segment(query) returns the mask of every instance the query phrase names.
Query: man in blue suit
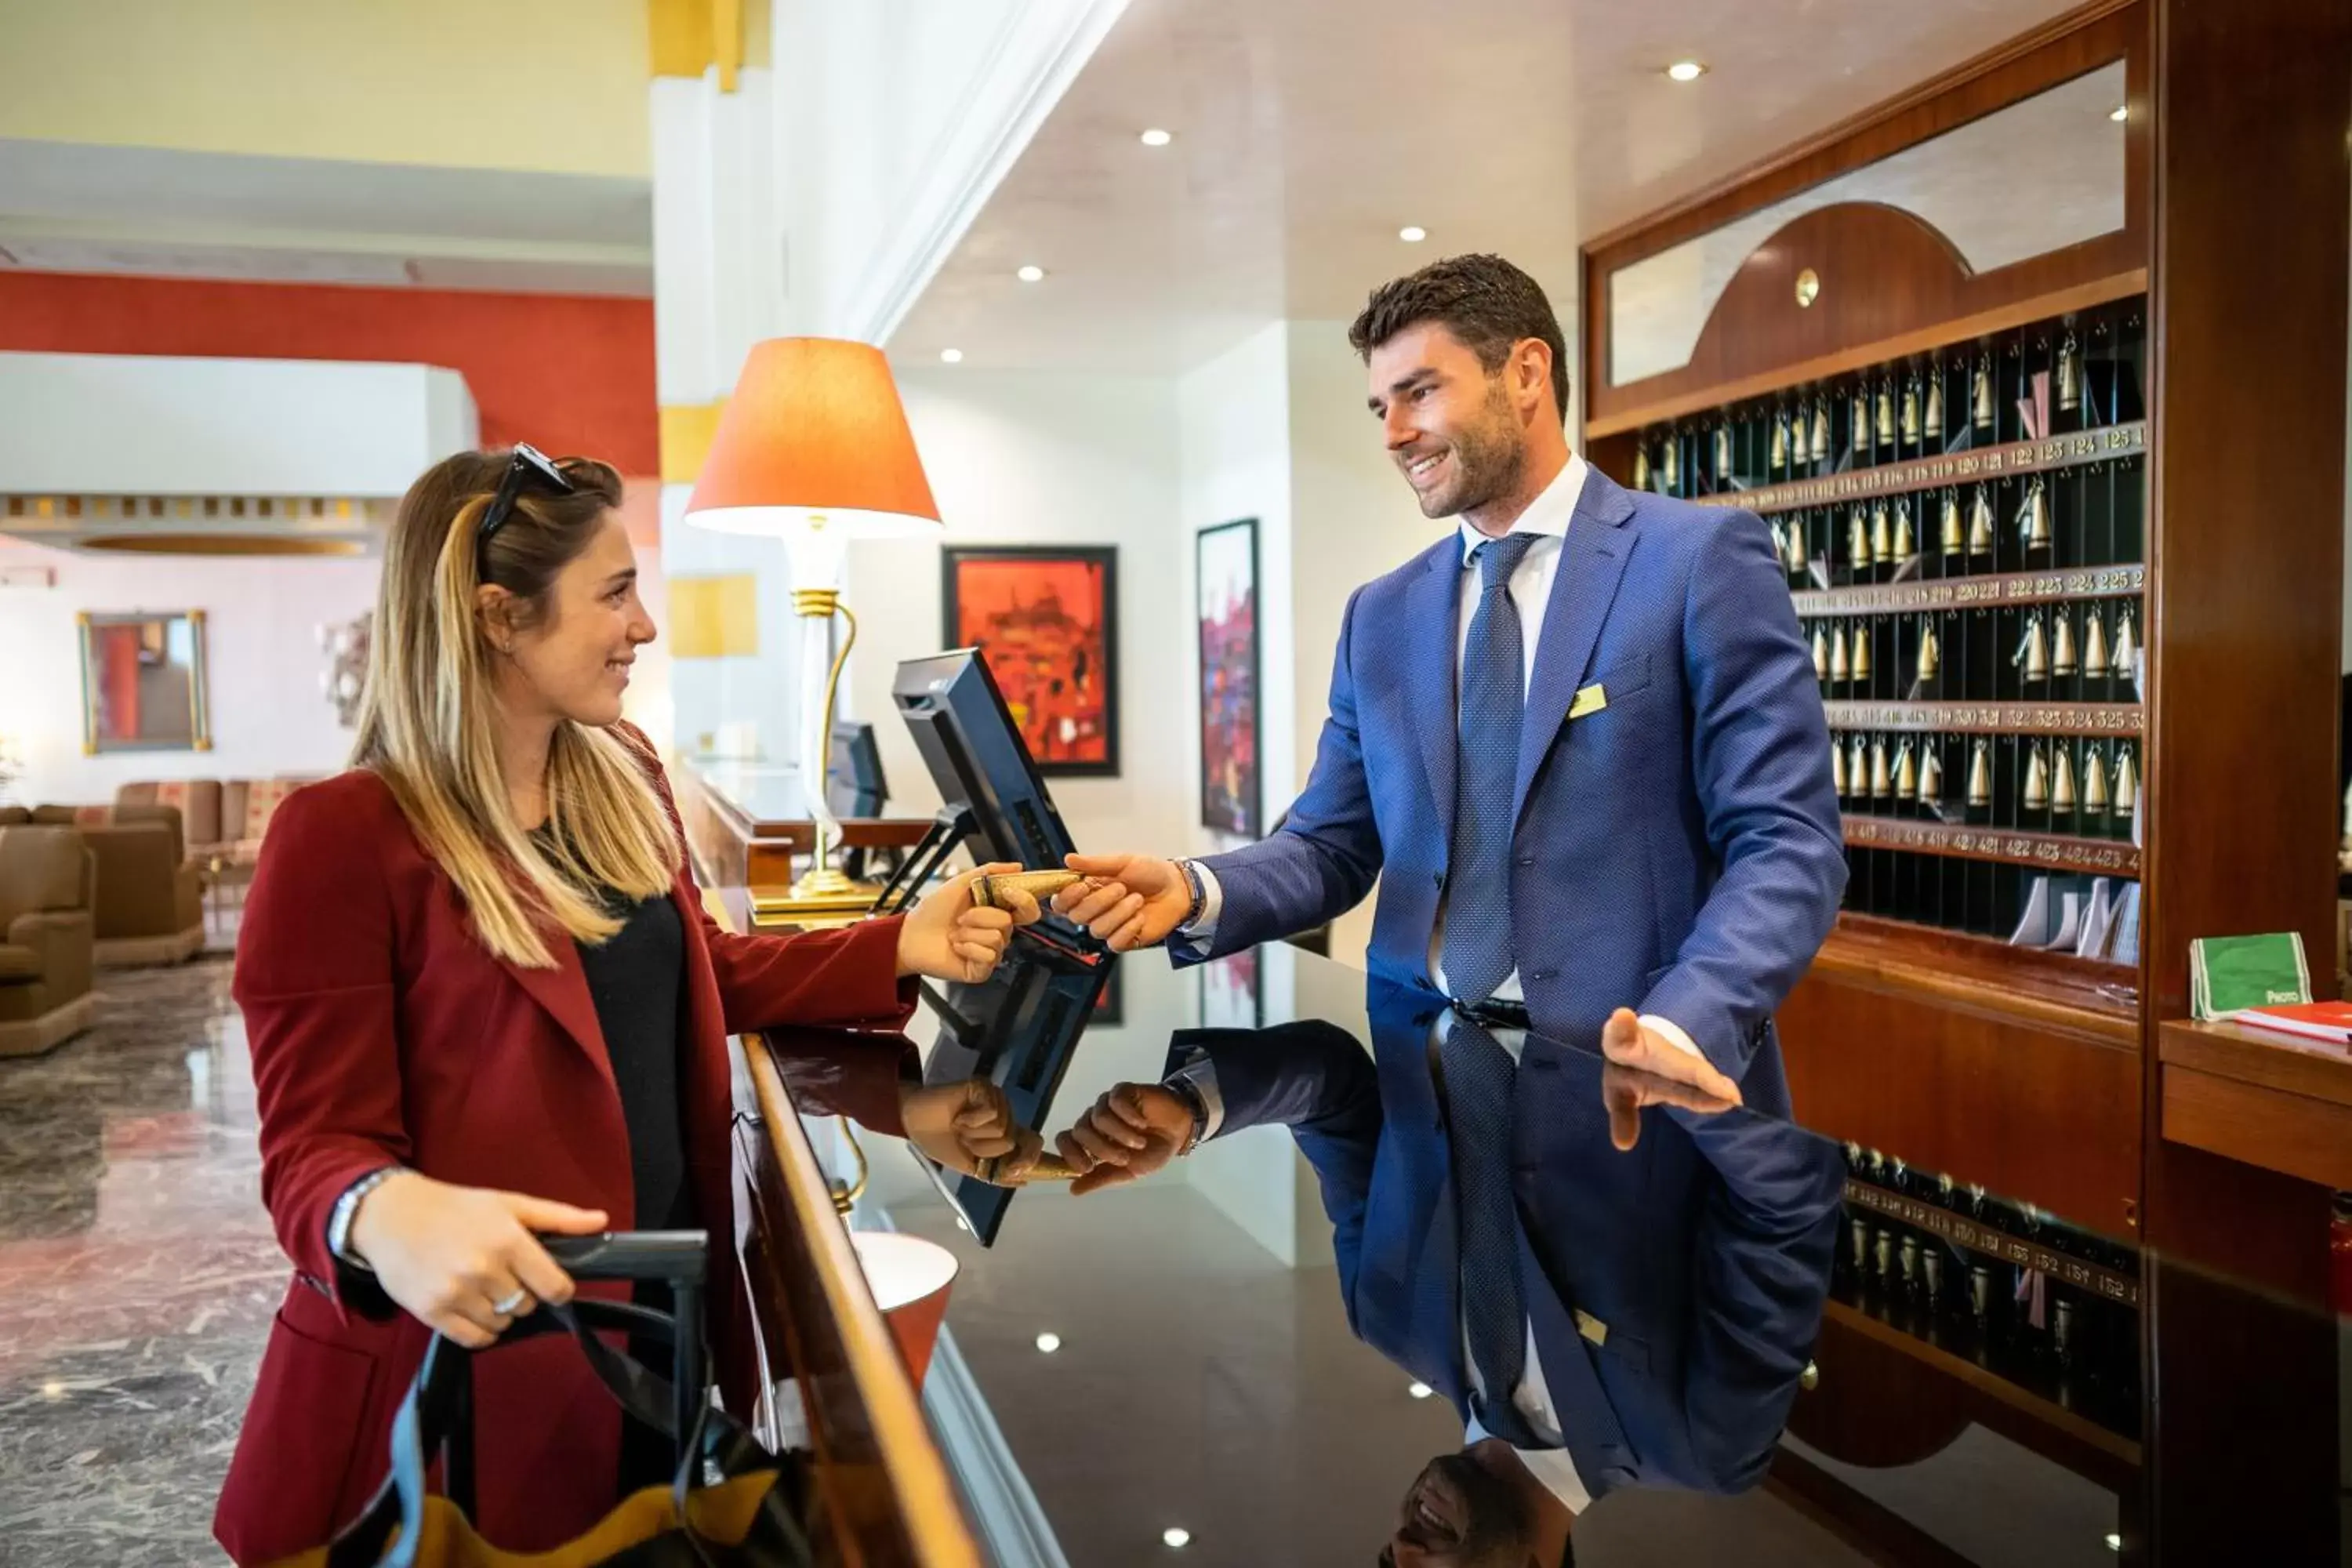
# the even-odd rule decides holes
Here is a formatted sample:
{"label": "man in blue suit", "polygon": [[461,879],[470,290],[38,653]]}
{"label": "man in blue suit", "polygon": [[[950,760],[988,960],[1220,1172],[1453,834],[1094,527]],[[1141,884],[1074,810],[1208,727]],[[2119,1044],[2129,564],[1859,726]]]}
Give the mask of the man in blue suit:
{"label": "man in blue suit", "polygon": [[1425,990],[1374,984],[1370,1054],[1348,1031],[1319,1020],[1265,1030],[1193,1030],[1175,1036],[1161,1084],[1116,1087],[1057,1142],[1085,1193],[1138,1178],[1208,1139],[1269,1123],[1286,1124],[1319,1177],[1349,1324],[1358,1336],[1455,1405],[1465,1423],[1464,1449],[1432,1459],[1407,1492],[1384,1563],[1550,1566],[1562,1561],[1574,1515],[1618,1486],[1669,1487],[1722,1494],[1760,1482],[1799,1388],[1829,1290],[1843,1174],[1837,1148],[1811,1132],[1537,1036],[1480,1031],[1517,1062],[1517,1125],[1507,1178],[1518,1213],[1517,1309],[1505,1320],[1517,1360],[1496,1377],[1475,1350],[1481,1314],[1497,1294],[1473,1251],[1474,1215],[1456,1203],[1479,1178],[1465,1165],[1463,1098],[1428,1070],[1434,1000]]}
{"label": "man in blue suit", "polygon": [[1369,367],[1369,407],[1424,514],[1455,525],[1422,555],[1355,592],[1343,620],[1318,760],[1281,830],[1255,846],[1191,862],[1140,855],[1073,856],[1089,880],[1062,893],[1055,906],[1121,951],[1168,941],[1181,963],[1221,955],[1326,923],[1381,888],[1369,960],[1374,972],[1429,988],[1495,1025],[1525,1025],[1723,1096],[1784,1109],[1787,1092],[1769,1020],[1832,926],[1846,877],[1822,706],[1778,557],[1758,516],[1622,489],[1569,449],[1565,343],[1535,280],[1499,257],[1468,255],[1442,261],[1376,290],[1349,336]]}

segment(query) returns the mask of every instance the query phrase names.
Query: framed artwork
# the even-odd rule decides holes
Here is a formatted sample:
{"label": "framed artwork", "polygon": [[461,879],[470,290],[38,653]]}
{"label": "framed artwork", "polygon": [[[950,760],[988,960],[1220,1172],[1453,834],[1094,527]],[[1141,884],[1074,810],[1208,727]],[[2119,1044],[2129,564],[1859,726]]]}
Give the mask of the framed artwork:
{"label": "framed artwork", "polygon": [[1202,1027],[1254,1029],[1263,1026],[1263,1001],[1259,979],[1260,961],[1257,950],[1248,949],[1201,965],[1202,986],[1201,1018]]}
{"label": "framed artwork", "polygon": [[1090,1021],[1093,1025],[1108,1027],[1122,1026],[1124,1023],[1124,997],[1123,973],[1116,957],[1105,961],[1110,966],[1104,985],[1097,996]]}
{"label": "framed artwork", "polygon": [[945,646],[981,649],[1041,773],[1051,776],[1118,776],[1119,769],[1117,667],[1117,547],[949,547],[943,551],[943,602]]}
{"label": "framed artwork", "polygon": [[1196,536],[1197,616],[1201,677],[1200,742],[1202,826],[1253,840],[1263,836],[1259,744],[1260,640],[1257,577],[1257,523],[1253,518],[1205,530]]}

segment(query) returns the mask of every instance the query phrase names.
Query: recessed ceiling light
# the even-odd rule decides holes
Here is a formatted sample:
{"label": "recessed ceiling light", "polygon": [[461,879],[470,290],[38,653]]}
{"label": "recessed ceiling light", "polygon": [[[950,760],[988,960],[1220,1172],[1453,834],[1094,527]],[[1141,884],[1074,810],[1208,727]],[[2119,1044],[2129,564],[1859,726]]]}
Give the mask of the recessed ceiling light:
{"label": "recessed ceiling light", "polygon": [[1423,1382],[1415,1381],[1409,1385],[1409,1394],[1416,1400],[1427,1399],[1433,1395],[1433,1388]]}
{"label": "recessed ceiling light", "polygon": [[1018,268],[1016,275],[1020,280],[1028,283],[1035,283],[1043,280],[1046,275],[1045,269],[1041,267],[1033,264],[1024,266]]}
{"label": "recessed ceiling light", "polygon": [[1189,1531],[1180,1527],[1172,1527],[1163,1531],[1162,1540],[1167,1546],[1172,1549],[1181,1549],[1187,1545],[1191,1539]]}
{"label": "recessed ceiling light", "polygon": [[1144,146],[1155,148],[1164,147],[1170,144],[1173,138],[1171,133],[1164,129],[1150,128],[1142,131],[1139,135],[1139,140]]}
{"label": "recessed ceiling light", "polygon": [[1420,243],[1427,238],[1427,230],[1418,226],[1406,226],[1399,230],[1399,238],[1407,243]]}
{"label": "recessed ceiling light", "polygon": [[1679,83],[1694,81],[1706,71],[1706,66],[1696,60],[1680,60],[1673,63],[1666,68],[1665,74],[1673,80]]}
{"label": "recessed ceiling light", "polygon": [[2119,105],[2108,115],[2111,121],[2120,122],[2127,121],[2128,117],[2128,105]]}
{"label": "recessed ceiling light", "polygon": [[961,350],[950,347],[941,350],[940,357],[946,363],[961,363],[964,356]]}
{"label": "recessed ceiling light", "polygon": [[1058,1351],[1062,1344],[1060,1335],[1050,1331],[1038,1334],[1034,1342],[1036,1349],[1041,1352],[1050,1354]]}
{"label": "recessed ceiling light", "polygon": [[2105,1543],[2109,1550],[2119,1552],[2122,1542],[2119,1533],[2110,1532],[2105,1538]]}

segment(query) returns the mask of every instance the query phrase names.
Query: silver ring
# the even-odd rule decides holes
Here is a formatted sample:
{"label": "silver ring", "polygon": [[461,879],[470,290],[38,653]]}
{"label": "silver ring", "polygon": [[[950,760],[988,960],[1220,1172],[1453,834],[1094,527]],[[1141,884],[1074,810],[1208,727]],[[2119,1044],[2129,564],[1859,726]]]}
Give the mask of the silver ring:
{"label": "silver ring", "polygon": [[493,1302],[493,1313],[501,1316],[511,1316],[530,1297],[527,1289],[519,1289],[501,1301]]}

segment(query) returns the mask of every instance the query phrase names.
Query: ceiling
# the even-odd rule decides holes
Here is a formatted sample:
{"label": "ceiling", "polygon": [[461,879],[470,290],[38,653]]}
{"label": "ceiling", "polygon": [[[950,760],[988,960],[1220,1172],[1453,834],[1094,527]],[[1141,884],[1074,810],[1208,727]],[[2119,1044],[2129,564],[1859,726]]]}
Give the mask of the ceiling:
{"label": "ceiling", "polygon": [[[928,359],[952,346],[972,365],[1166,374],[1196,366],[1269,320],[1351,318],[1371,286],[1445,253],[1496,249],[1543,279],[1564,316],[1576,290],[1577,246],[2068,10],[2059,0],[1957,0],[1893,7],[1874,0],[1468,0],[1442,9],[1400,0],[1288,5],[1255,0],[1134,0],[895,334],[894,354]],[[1667,81],[1662,67],[1682,58],[1706,61],[1710,71],[1688,86]],[[1147,125],[1174,132],[1173,145],[1152,151],[1137,141]],[[1049,271],[1043,283],[1019,283],[1014,269],[1032,262]],[[1427,228],[1424,244],[1399,240],[1405,224]]]}
{"label": "ceiling", "polygon": [[418,165],[0,138],[0,268],[579,294],[651,295],[651,182],[625,176]]}

